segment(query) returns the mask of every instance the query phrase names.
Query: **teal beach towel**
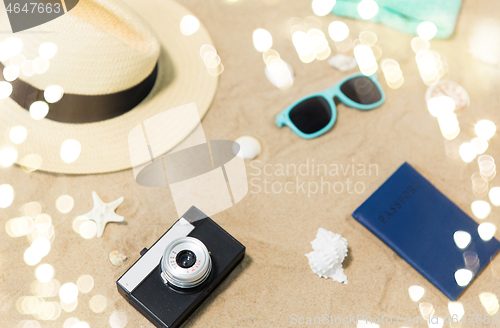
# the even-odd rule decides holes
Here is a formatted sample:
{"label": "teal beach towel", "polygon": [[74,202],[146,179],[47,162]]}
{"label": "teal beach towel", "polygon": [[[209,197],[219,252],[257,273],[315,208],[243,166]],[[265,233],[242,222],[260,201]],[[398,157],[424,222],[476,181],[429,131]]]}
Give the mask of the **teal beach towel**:
{"label": "teal beach towel", "polygon": [[[461,0],[376,0],[379,7],[378,13],[372,18],[367,21],[382,23],[390,27],[409,34],[417,34],[417,28],[420,23],[424,21],[429,21],[434,23],[437,27],[437,33],[435,38],[447,38],[451,36],[454,30],[457,17],[459,13],[461,5]],[[360,0],[337,0],[335,5],[332,10],[334,14],[358,19],[362,19],[358,12],[357,6]]]}

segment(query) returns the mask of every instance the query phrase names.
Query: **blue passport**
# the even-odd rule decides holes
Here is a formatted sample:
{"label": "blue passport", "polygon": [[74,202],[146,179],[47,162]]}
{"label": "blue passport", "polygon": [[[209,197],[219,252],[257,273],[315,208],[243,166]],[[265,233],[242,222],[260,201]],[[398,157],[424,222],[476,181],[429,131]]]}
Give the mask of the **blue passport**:
{"label": "blue passport", "polygon": [[[437,189],[411,166],[406,162],[351,215],[378,237],[424,276],[451,300],[455,300],[464,290],[467,286],[459,286],[455,277],[455,271],[462,269],[467,269],[474,273],[469,285],[500,249],[500,242],[494,238],[487,241],[482,240],[478,233],[478,224]],[[461,249],[455,244],[454,235],[456,231],[464,231],[470,234],[471,240],[467,248]]]}

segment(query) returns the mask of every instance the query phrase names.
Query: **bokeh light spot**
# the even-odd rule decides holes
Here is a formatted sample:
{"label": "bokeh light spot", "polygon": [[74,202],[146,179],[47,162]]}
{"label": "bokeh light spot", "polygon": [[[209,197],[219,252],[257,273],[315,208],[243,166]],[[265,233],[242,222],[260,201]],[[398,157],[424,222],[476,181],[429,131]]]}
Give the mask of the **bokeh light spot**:
{"label": "bokeh light spot", "polygon": [[448,304],[448,308],[450,315],[454,320],[454,322],[459,321],[461,320],[465,313],[464,307],[463,306],[461,302],[449,302]]}
{"label": "bokeh light spot", "polygon": [[36,120],[40,120],[44,118],[45,118],[49,111],[49,106],[46,102],[42,101],[34,101],[30,106],[29,111],[32,118]]}
{"label": "bokeh light spot", "polygon": [[205,44],[200,47],[200,54],[201,58],[205,60],[206,56],[209,55],[213,54],[217,54],[217,53],[216,49],[212,46],[208,44]]}
{"label": "bokeh light spot", "polygon": [[34,222],[35,222],[35,229],[36,229],[40,232],[45,232],[49,230],[52,225],[52,219],[49,214],[44,213],[40,213],[42,214],[37,215]]}
{"label": "bokeh light spot", "polygon": [[491,202],[494,206],[500,206],[500,187],[494,187],[492,188],[491,188],[488,194]]}
{"label": "bokeh light spot", "polygon": [[418,36],[424,40],[431,40],[435,36],[437,32],[437,28],[435,24],[429,21],[425,21],[421,23],[420,23],[417,28],[417,32]]}
{"label": "bokeh light spot", "polygon": [[[265,57],[266,66],[265,71],[266,76],[271,83],[275,86],[282,90],[288,88],[293,84],[294,78],[293,70],[291,66],[280,58],[278,53],[277,55],[270,55]],[[272,51],[272,49],[264,53],[264,54]]]}
{"label": "bokeh light spot", "polygon": [[50,252],[51,246],[50,241],[46,238],[39,238],[35,240],[34,240],[30,248],[34,249],[35,253],[40,257],[45,257]]}
{"label": "bokeh light spot", "polygon": [[36,154],[31,154],[27,155],[21,159],[20,163],[23,169],[28,172],[32,172],[38,170],[42,164],[42,158],[40,155]]}
{"label": "bokeh light spot", "polygon": [[41,328],[41,327],[40,323],[36,320],[22,320],[18,326],[20,328]]}
{"label": "bokeh light spot", "polygon": [[378,67],[373,51],[369,45],[362,43],[354,47],[354,55],[358,64],[360,70],[363,74],[368,76],[373,74],[377,71]]}
{"label": "bokeh light spot", "polygon": [[34,75],[36,72],[36,65],[34,61],[32,60],[27,60],[23,62],[21,66],[21,70],[24,75],[28,77]]}
{"label": "bokeh light spot", "polygon": [[39,48],[39,56],[43,58],[49,60],[54,57],[57,53],[58,49],[57,45],[51,42],[45,42],[41,44]]}
{"label": "bokeh light spot", "polygon": [[112,328],[125,328],[127,324],[128,320],[127,321],[127,316],[125,312],[114,312],[110,317],[110,318],[109,322]]}
{"label": "bokeh light spot", "polygon": [[459,286],[463,287],[467,286],[470,282],[473,276],[473,272],[467,269],[460,269],[456,271],[454,275],[456,281]]}
{"label": "bokeh light spot", "polygon": [[56,201],[56,207],[60,212],[64,214],[68,213],[73,209],[74,205],[74,200],[71,196],[67,195],[61,195]]}
{"label": "bokeh light spot", "polygon": [[491,211],[491,207],[489,203],[485,201],[479,200],[475,200],[477,201],[472,202],[471,207],[472,212],[476,218],[481,219],[485,219],[489,215]]}
{"label": "bokeh light spot", "polygon": [[70,303],[65,303],[61,301],[60,306],[61,304],[61,307],[64,311],[69,313],[74,311],[78,306],[78,298],[74,301]]}
{"label": "bokeh light spot", "polygon": [[458,136],[460,132],[460,128],[457,116],[454,112],[449,112],[447,113],[443,113],[438,116],[438,122],[441,134],[447,140],[453,140]]}
{"label": "bokeh light spot", "polygon": [[421,50],[417,52],[415,57],[420,74],[423,81],[427,86],[435,85],[444,74],[446,67],[444,64],[445,58],[440,56],[437,52],[429,50]]}
{"label": "bokeh light spot", "polygon": [[271,35],[267,30],[261,28],[257,29],[253,32],[253,43],[256,50],[260,52],[264,52],[268,50],[272,47],[273,43],[273,40]]}
{"label": "bokeh light spot", "polygon": [[31,296],[26,296],[28,297],[20,297],[16,303],[16,307],[18,311],[22,314],[34,314],[39,311],[41,305],[45,302],[43,298]]}
{"label": "bokeh light spot", "polygon": [[64,94],[64,90],[61,86],[57,85],[52,85],[47,87],[44,91],[44,96],[45,100],[49,103],[54,103],[58,102],[62,98]]}
{"label": "bokeh light spot", "polygon": [[51,279],[49,282],[43,283],[37,280],[32,283],[31,288],[33,295],[40,297],[54,297],[58,296],[58,293],[61,286],[60,282],[56,279]]}
{"label": "bokeh light spot", "polygon": [[18,54],[22,51],[23,47],[23,43],[22,40],[16,37],[8,37],[4,42],[5,45],[8,50],[9,50],[10,56],[13,56]]}
{"label": "bokeh light spot", "polygon": [[364,31],[360,33],[359,38],[361,40],[363,40],[367,42],[370,47],[372,47],[376,44],[378,39],[375,33],[374,33],[370,31]]}
{"label": "bokeh light spot", "polygon": [[5,99],[9,97],[12,93],[13,89],[12,85],[8,82],[4,81],[0,81],[0,99]]}
{"label": "bokeh light spot", "polygon": [[408,290],[410,298],[415,302],[419,301],[423,296],[425,292],[425,290],[423,287],[415,285],[411,285]]}
{"label": "bokeh light spot", "polygon": [[477,136],[482,139],[484,140],[488,140],[492,138],[496,132],[496,126],[492,121],[488,120],[482,120],[478,122],[477,122],[475,126],[475,131]]}
{"label": "bokeh light spot", "polygon": [[26,203],[21,207],[21,211],[23,215],[32,217],[33,218],[37,218],[35,217],[42,213],[42,209],[43,209],[42,205],[38,202],[28,202],[30,203]]}
{"label": "bokeh light spot", "polygon": [[74,327],[79,321],[79,319],[75,317],[70,317],[64,321],[63,328],[74,328]]}
{"label": "bokeh light spot", "polygon": [[26,61],[26,57],[24,55],[20,54],[15,54],[17,55],[13,55],[10,59],[10,65],[17,66],[15,67],[21,68],[25,61]]}
{"label": "bokeh light spot", "polygon": [[91,239],[95,237],[97,232],[97,226],[95,222],[90,220],[89,220],[82,222],[79,228],[79,234],[85,239]]}
{"label": "bokeh light spot", "polygon": [[4,78],[7,82],[11,82],[15,80],[19,77],[20,72],[20,68],[16,66],[12,65],[7,65],[3,70],[3,74]]}
{"label": "bokeh light spot", "polygon": [[416,37],[411,40],[411,47],[414,52],[417,53],[422,50],[428,50],[430,47],[430,42],[419,37]]}
{"label": "bokeh light spot", "polygon": [[404,81],[402,71],[398,62],[392,59],[384,59],[381,64],[382,70],[387,83],[390,88],[395,89],[399,88],[403,85]]}
{"label": "bokeh light spot", "polygon": [[336,2],[336,0],[313,0],[312,3],[312,9],[315,14],[319,16],[324,16],[331,12]]}
{"label": "bokeh light spot", "polygon": [[193,34],[199,30],[200,24],[199,20],[194,16],[190,15],[185,15],[181,20],[180,25],[180,29],[182,34],[188,36]]}
{"label": "bokeh light spot", "polygon": [[61,300],[62,303],[70,304],[77,300],[78,296],[78,289],[76,285],[72,283],[66,283],[61,286],[61,287],[59,291],[59,296]]}
{"label": "bokeh light spot", "polygon": [[432,98],[427,102],[427,106],[430,114],[435,117],[438,117],[442,115],[452,113],[455,109],[456,105],[454,100],[450,97],[446,96],[438,96]]}
{"label": "bokeh light spot", "polygon": [[43,74],[48,71],[48,70],[50,66],[50,61],[46,59],[41,57],[38,57],[34,59],[34,62],[37,75],[38,74]]}
{"label": "bokeh light spot", "polygon": [[79,234],[80,232],[80,228],[81,224],[90,220],[86,217],[84,216],[77,216],[73,221],[72,226],[74,231]]}
{"label": "bokeh light spot", "polygon": [[477,155],[476,151],[476,147],[471,143],[462,143],[459,149],[459,152],[460,156],[464,162],[468,163],[472,161],[476,156]]}
{"label": "bokeh light spot", "polygon": [[349,33],[349,28],[344,22],[340,21],[334,21],[328,25],[328,32],[331,39],[336,42],[340,42],[344,40],[348,37]]}
{"label": "bokeh light spot", "polygon": [[80,292],[83,293],[88,293],[93,289],[94,285],[94,280],[92,276],[90,275],[83,275],[79,277],[77,281],[77,286]]}
{"label": "bokeh light spot", "polygon": [[12,142],[16,144],[20,144],[24,142],[26,140],[27,136],[27,131],[25,127],[21,126],[16,126],[10,129],[9,136]]}
{"label": "bokeh light spot", "polygon": [[60,315],[61,313],[61,309],[60,305],[56,302],[44,302],[40,307],[38,311],[34,315],[36,319],[47,321],[45,320],[53,320],[57,319]]}
{"label": "bokeh light spot", "polygon": [[74,325],[73,328],[90,328],[89,324],[85,322],[81,321],[80,321]]}
{"label": "bokeh light spot", "polygon": [[488,241],[492,239],[496,231],[496,226],[492,223],[487,222],[485,223],[481,223],[478,227],[478,233],[480,237],[483,241]]}
{"label": "bokeh light spot", "polygon": [[9,207],[12,203],[14,199],[14,190],[12,186],[8,184],[4,184],[0,185],[0,208],[5,208]]}
{"label": "bokeh light spot", "polygon": [[19,217],[8,220],[5,224],[5,228],[8,235],[13,238],[24,236],[29,234],[33,231],[34,227],[34,220],[30,217]]}
{"label": "bokeh light spot", "polygon": [[35,248],[29,247],[24,253],[23,257],[26,264],[30,266],[33,266],[39,263],[40,262],[42,257],[40,255]]}
{"label": "bokeh light spot", "polygon": [[54,268],[49,264],[41,264],[36,268],[35,273],[37,280],[43,283],[47,283],[53,278],[54,274]]}
{"label": "bokeh light spot", "polygon": [[499,302],[497,297],[495,294],[488,292],[484,292],[479,294],[479,298],[481,303],[489,315],[493,316],[494,315],[498,312],[500,305],[499,307]]}
{"label": "bokeh light spot", "polygon": [[367,20],[373,18],[378,13],[379,7],[377,3],[373,0],[364,0],[360,1],[357,7],[359,15],[362,17],[360,18]]}
{"label": "bokeh light spot", "polygon": [[66,163],[72,163],[76,161],[80,155],[82,149],[81,144],[77,140],[71,139],[66,139],[62,144],[60,152],[61,159]]}
{"label": "bokeh light spot", "polygon": [[469,245],[471,241],[471,236],[468,232],[462,231],[456,231],[453,236],[455,243],[459,249],[464,249],[469,246]]}
{"label": "bokeh light spot", "polygon": [[9,167],[13,165],[16,161],[18,156],[17,150],[12,147],[8,147],[3,149],[0,151],[0,165],[4,167]]}
{"label": "bokeh light spot", "polygon": [[483,139],[479,138],[473,138],[471,142],[476,148],[477,154],[482,154],[487,150],[489,145],[487,141]]}
{"label": "bokeh light spot", "polygon": [[103,313],[107,306],[107,298],[102,295],[95,295],[90,299],[89,304],[89,306],[92,311],[96,313]]}
{"label": "bokeh light spot", "polygon": [[4,42],[0,42],[0,61],[7,61],[10,57],[10,51],[8,48],[6,43]]}

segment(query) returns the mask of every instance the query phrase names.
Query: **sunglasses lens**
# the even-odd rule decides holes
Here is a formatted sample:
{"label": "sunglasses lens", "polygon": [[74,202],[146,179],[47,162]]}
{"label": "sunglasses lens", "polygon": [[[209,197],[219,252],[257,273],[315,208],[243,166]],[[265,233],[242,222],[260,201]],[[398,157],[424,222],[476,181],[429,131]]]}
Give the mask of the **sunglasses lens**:
{"label": "sunglasses lens", "polygon": [[340,88],[342,93],[350,99],[355,102],[359,104],[373,104],[381,100],[381,94],[378,88],[375,84],[370,78],[366,77],[355,77],[345,82]]}
{"label": "sunglasses lens", "polygon": [[305,100],[296,105],[290,112],[289,115],[291,121],[300,131],[306,134],[311,134],[317,132],[326,126],[330,122],[332,115],[332,110],[327,100],[322,97],[313,97]]}

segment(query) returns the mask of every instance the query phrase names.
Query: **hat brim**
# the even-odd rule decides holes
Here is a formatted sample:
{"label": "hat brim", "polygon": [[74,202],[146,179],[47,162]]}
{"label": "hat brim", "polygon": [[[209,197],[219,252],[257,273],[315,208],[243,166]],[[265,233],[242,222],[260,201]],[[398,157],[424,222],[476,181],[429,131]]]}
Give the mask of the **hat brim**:
{"label": "hat brim", "polygon": [[[28,132],[27,140],[16,146],[18,153],[17,163],[22,165],[24,156],[35,155],[41,156],[41,164],[37,169],[50,172],[70,174],[92,174],[118,171],[131,168],[128,143],[128,135],[133,128],[148,118],[172,108],[192,102],[196,104],[200,118],[206,114],[216,93],[219,78],[209,75],[200,54],[200,46],[213,43],[207,31],[202,25],[193,35],[185,36],[180,32],[180,20],[191,12],[173,0],[148,0],[147,3],[130,0],[123,1],[139,14],[156,33],[162,49],[158,65],[158,77],[155,85],[149,96],[132,110],[115,118],[95,123],[77,124],[62,123],[45,119],[38,121],[34,120],[26,109],[22,108],[10,98],[0,101],[0,130],[5,131],[5,138],[12,127],[20,125],[24,126]],[[174,147],[194,130],[195,125],[182,127],[184,120],[180,116],[178,120],[173,120],[160,127],[164,131],[172,131],[172,136],[165,144],[165,153]],[[81,152],[77,160],[72,163],[64,162],[60,154],[62,143],[69,139],[76,139],[81,145]]]}

